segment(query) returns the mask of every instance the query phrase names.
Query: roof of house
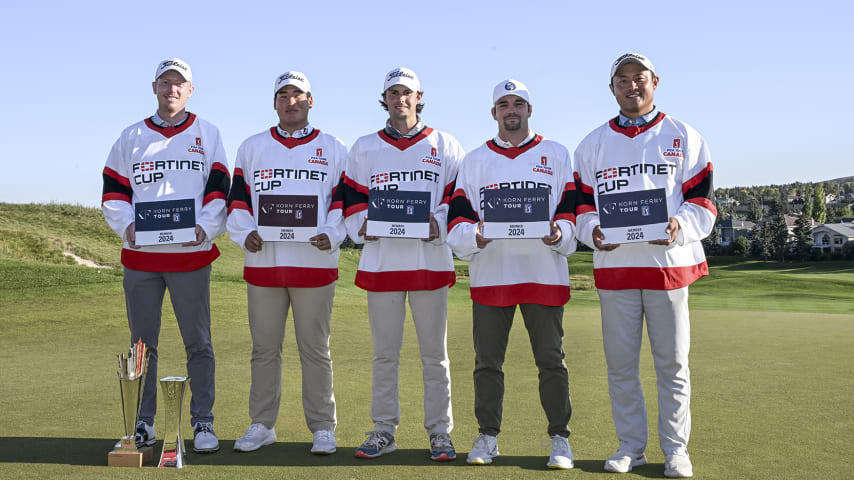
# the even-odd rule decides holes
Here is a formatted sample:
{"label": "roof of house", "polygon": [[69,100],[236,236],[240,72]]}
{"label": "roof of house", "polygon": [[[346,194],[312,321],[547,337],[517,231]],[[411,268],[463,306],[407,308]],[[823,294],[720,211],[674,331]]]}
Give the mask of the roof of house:
{"label": "roof of house", "polygon": [[854,238],[854,223],[838,223],[834,224],[823,224],[818,226],[813,229],[813,233],[823,228],[827,229],[835,233],[843,236],[849,238]]}

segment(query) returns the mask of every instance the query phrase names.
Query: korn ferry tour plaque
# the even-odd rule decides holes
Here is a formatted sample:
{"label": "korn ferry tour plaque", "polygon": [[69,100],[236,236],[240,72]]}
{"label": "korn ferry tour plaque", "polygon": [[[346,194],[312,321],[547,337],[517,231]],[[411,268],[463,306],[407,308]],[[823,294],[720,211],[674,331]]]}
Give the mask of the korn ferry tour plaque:
{"label": "korn ferry tour plaque", "polygon": [[181,200],[174,200],[150,202],[139,202],[134,204],[135,216],[135,243],[140,246],[173,244],[196,241],[195,226],[195,201],[191,199],[183,199]]}
{"label": "korn ferry tour plaque", "polygon": [[548,189],[544,187],[524,189],[484,189],[484,202],[483,206],[484,216],[483,234],[485,238],[494,239],[519,238],[541,238],[550,234],[549,213],[549,196]]}
{"label": "korn ferry tour plaque", "polygon": [[370,190],[367,227],[366,234],[370,236],[406,238],[428,238],[430,226],[430,192],[391,190]]}
{"label": "korn ferry tour plaque", "polygon": [[598,209],[601,229],[605,237],[604,243],[609,244],[634,243],[655,240],[669,239],[669,235],[665,231],[668,226],[669,219],[664,189],[657,189],[599,195],[598,200]]}
{"label": "korn ferry tour plaque", "polygon": [[303,242],[309,242],[309,239],[317,234],[318,197],[314,195],[266,195],[259,195],[258,226],[258,233],[264,241]]}

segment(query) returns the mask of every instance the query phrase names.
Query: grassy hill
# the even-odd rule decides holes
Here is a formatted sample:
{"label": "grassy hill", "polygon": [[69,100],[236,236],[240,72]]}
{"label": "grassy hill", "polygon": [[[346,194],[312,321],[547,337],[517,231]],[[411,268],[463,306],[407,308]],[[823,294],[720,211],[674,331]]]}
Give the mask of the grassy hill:
{"label": "grassy hill", "polygon": [[[850,478],[849,451],[854,439],[854,378],[850,373],[854,339],[854,275],[850,261],[784,265],[734,259],[712,259],[710,276],[692,286],[691,358],[693,427],[690,448],[697,478],[770,480],[811,478],[834,479]],[[468,467],[463,460],[477,429],[473,413],[471,310],[465,274],[449,292],[448,331],[455,423],[453,438],[461,458],[444,466],[428,461],[423,416],[420,360],[412,322],[406,322],[400,369],[401,425],[396,438],[402,450],[372,462],[355,459],[352,452],[370,428],[371,343],[364,292],[352,285],[359,251],[343,251],[332,319],[332,353],[338,409],[338,454],[320,458],[308,454],[311,437],[305,426],[300,397],[301,371],[290,324],[283,350],[283,394],[275,444],[248,455],[232,452],[233,443],[248,427],[247,406],[251,344],[247,323],[245,285],[241,278],[242,253],[226,236],[217,240],[223,256],[214,263],[211,290],[212,331],[217,362],[215,424],[223,449],[214,455],[191,454],[182,478],[318,478],[331,479],[395,478],[544,478],[547,449],[541,447],[546,424],[537,396],[537,373],[521,318],[517,315],[505,363],[506,390],[499,458],[491,468]],[[115,355],[127,346],[128,334],[119,263],[120,242],[95,209],[58,205],[0,205],[0,478],[127,478],[163,476],[149,467],[140,471],[105,467],[107,454],[121,430],[121,413],[114,370]],[[615,478],[603,472],[602,463],[617,447],[610,413],[597,296],[589,284],[592,273],[590,252],[569,258],[575,286],[564,316],[566,362],[569,368],[573,407],[571,442],[577,464],[575,471],[556,473],[583,479]],[[648,397],[650,437],[647,455],[651,463],[619,478],[662,478],[663,457],[657,446],[655,378],[646,341],[641,356],[641,380]],[[184,374],[185,354],[169,301],[165,302],[160,343],[161,376]],[[93,268],[71,264],[65,251],[109,267]],[[162,416],[154,422],[162,435]]]}

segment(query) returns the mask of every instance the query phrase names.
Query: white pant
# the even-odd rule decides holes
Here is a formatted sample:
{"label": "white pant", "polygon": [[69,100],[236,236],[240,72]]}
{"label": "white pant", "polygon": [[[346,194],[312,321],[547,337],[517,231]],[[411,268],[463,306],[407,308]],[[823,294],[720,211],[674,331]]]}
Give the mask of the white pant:
{"label": "white pant", "polygon": [[448,286],[436,290],[377,292],[367,292],[369,316],[374,350],[371,413],[375,430],[395,433],[400,421],[399,384],[399,359],[402,346],[405,315],[405,304],[407,293],[416,331],[422,363],[422,374],[424,386],[424,425],[429,433],[449,433],[453,427],[451,402],[449,361],[447,351],[447,306]]}
{"label": "white pant", "polygon": [[688,305],[688,287],[671,290],[599,290],[604,348],[607,364],[612,413],[621,450],[639,454],[645,451],[648,439],[647,414],[639,376],[639,357],[642,339],[643,321],[645,316],[657,380],[659,416],[658,423],[660,446],[664,454],[686,453],[691,427],[690,404],[690,383],[688,362],[690,343],[690,327]]}

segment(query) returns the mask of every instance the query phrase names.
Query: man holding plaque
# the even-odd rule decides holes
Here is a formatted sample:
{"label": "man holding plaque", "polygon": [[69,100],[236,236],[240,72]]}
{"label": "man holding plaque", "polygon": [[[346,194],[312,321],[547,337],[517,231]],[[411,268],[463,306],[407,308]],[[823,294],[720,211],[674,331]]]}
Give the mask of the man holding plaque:
{"label": "man holding plaque", "polygon": [[158,108],[154,115],[125,129],[112,147],[103,172],[102,209],[107,223],[124,241],[121,259],[124,269],[124,287],[131,341],[142,340],[150,349],[149,372],[146,379],[137,432],[137,445],[153,445],[155,441],[154,419],[156,406],[158,352],[157,347],[161,321],[162,300],[167,287],[185,346],[192,399],[190,407],[191,422],[194,427],[194,450],[198,452],[216,452],[220,446],[212,427],[213,418],[215,361],[211,342],[209,289],[211,264],[220,254],[212,240],[225,230],[226,203],[230,182],[222,141],[217,128],[186,110],[186,104],[194,90],[190,67],[177,57],[158,63],[152,88],[158,102]]}
{"label": "man holding plaque", "polygon": [[498,454],[497,437],[501,427],[504,386],[502,366],[517,304],[521,310],[539,372],[539,395],[548,423],[547,432],[551,440],[551,451],[547,466],[557,469],[573,468],[573,457],[568,440],[571,411],[568,377],[563,348],[563,307],[570,298],[569,276],[566,257],[575,251],[575,193],[570,156],[565,147],[532,132],[527,125],[532,109],[527,87],[517,80],[507,79],[494,87],[492,114],[498,125],[498,135],[465,156],[450,204],[448,242],[458,257],[470,262],[471,294],[473,310],[475,409],[480,431],[467,458],[469,464],[489,465]]}
{"label": "man holding plaque", "polygon": [[249,326],[253,342],[249,412],[252,423],[245,434],[235,442],[234,450],[248,452],[277,441],[274,428],[280,408],[282,371],[281,354],[289,308],[293,308],[293,322],[302,370],[302,402],[307,426],[313,434],[312,454],[326,455],[336,452],[335,428],[337,423],[330,352],[330,323],[335,285],[338,275],[339,244],[347,237],[342,221],[342,204],[332,200],[347,157],[347,149],[340,140],[313,127],[307,119],[313,102],[309,80],[302,72],[290,71],[277,77],[274,83],[274,106],[279,118],[279,124],[249,138],[238,149],[227,224],[230,237],[245,251],[244,278],[247,284]]}
{"label": "man holding plaque", "polygon": [[355,281],[358,286],[366,290],[373,345],[373,376],[371,414],[374,426],[364,443],[355,451],[358,458],[374,458],[397,449],[394,438],[400,419],[399,386],[399,360],[402,343],[407,295],[417,334],[423,369],[425,425],[430,440],[431,458],[436,461],[454,460],[457,456],[450,437],[453,425],[450,395],[450,373],[446,339],[448,288],[456,282],[450,247],[445,243],[449,195],[464,152],[455,138],[424,125],[419,114],[423,108],[421,87],[416,73],[406,68],[396,68],[386,75],[380,102],[389,115],[385,127],[379,131],[359,138],[350,150],[347,168],[336,193],[336,199],[343,203],[348,234],[357,243],[365,243]]}
{"label": "man holding plaque", "polygon": [[618,115],[588,135],[576,149],[578,238],[594,250],[594,273],[601,304],[602,327],[612,411],[619,443],[617,452],[605,462],[605,471],[624,473],[646,463],[645,450],[648,438],[646,410],[639,375],[639,357],[645,318],[657,379],[659,443],[666,460],[664,474],[669,477],[690,477],[693,473],[687,449],[691,425],[690,407],[688,285],[709,273],[701,242],[712,230],[717,213],[714,205],[713,170],[707,143],[694,128],[659,111],[652,100],[659,81],[651,60],[635,52],[619,56],[610,69],[610,89],[620,107]]}

